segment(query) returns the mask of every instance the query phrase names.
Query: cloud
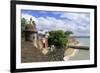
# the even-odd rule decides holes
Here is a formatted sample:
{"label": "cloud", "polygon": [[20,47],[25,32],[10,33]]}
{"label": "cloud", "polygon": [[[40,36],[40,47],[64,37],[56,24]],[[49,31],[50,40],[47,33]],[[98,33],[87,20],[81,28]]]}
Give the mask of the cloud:
{"label": "cloud", "polygon": [[26,20],[29,21],[31,17],[36,23],[38,21],[37,18],[36,18],[31,15],[26,13],[22,13],[21,15],[21,19],[22,18],[28,19]]}
{"label": "cloud", "polygon": [[41,17],[36,17],[26,13],[22,13],[22,17],[26,18],[28,20],[31,18],[35,21],[37,29],[40,30],[50,31],[51,30],[64,30],[65,31],[70,30],[74,32],[74,35],[79,35],[77,36],[86,35],[86,36],[89,35],[90,31],[90,18],[89,13],[77,13],[63,12],[52,12],[56,14],[56,15],[59,14],[61,18],[66,18],[64,19],[56,19],[58,18],[51,16],[53,17],[48,16],[44,17],[40,16]]}
{"label": "cloud", "polygon": [[[73,23],[73,26],[77,29],[74,31],[80,34],[82,33],[85,34],[89,34],[90,32],[90,14],[88,13],[80,13],[76,12],[78,13],[72,12],[65,12],[60,15],[61,18],[65,18],[69,19],[70,23],[71,21],[71,26]],[[74,24],[75,24],[75,25],[74,26]]]}

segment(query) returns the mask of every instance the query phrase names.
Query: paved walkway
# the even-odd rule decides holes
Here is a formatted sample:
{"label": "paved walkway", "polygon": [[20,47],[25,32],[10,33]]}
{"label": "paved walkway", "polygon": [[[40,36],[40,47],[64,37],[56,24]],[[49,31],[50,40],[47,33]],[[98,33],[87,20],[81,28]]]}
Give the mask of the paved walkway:
{"label": "paved walkway", "polygon": [[22,43],[21,52],[21,62],[38,62],[42,61],[40,62],[44,61],[42,62],[47,61],[47,56],[46,56],[37,48],[31,43],[29,42],[24,42]]}
{"label": "paved walkway", "polygon": [[46,62],[55,61],[63,61],[64,49],[56,49],[52,52],[47,53],[49,54],[44,55],[41,50],[35,47],[32,43],[28,42],[24,42],[22,43],[21,52],[21,62],[24,63],[37,62],[44,62],[48,61]]}

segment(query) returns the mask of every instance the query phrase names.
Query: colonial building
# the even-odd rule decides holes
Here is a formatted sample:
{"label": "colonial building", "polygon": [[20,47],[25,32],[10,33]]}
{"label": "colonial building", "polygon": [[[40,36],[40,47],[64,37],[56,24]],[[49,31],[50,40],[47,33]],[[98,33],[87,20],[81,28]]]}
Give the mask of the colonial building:
{"label": "colonial building", "polygon": [[47,37],[46,39],[45,35],[41,35],[43,36],[39,37],[39,47],[40,49],[47,48],[48,48]]}

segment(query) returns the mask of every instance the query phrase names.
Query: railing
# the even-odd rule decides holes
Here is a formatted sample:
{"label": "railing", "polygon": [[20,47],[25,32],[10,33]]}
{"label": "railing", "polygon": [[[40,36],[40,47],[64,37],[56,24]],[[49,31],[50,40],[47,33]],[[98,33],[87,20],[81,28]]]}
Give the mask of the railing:
{"label": "railing", "polygon": [[67,48],[72,48],[77,49],[88,50],[89,50],[89,46],[76,46],[68,45]]}

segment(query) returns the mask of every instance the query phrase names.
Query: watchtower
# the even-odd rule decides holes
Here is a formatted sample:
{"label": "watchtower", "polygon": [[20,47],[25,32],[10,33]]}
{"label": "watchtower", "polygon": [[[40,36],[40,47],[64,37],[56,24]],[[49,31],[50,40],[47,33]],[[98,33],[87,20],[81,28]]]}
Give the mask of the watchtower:
{"label": "watchtower", "polygon": [[36,25],[34,21],[33,22],[31,17],[30,20],[28,24],[26,26],[24,31],[25,33],[25,41],[28,41],[33,43],[35,47],[36,46],[37,48],[37,34]]}

